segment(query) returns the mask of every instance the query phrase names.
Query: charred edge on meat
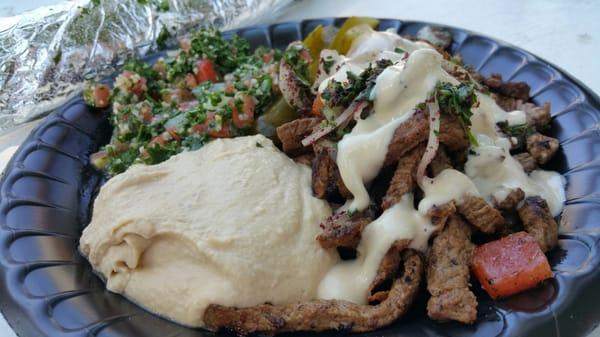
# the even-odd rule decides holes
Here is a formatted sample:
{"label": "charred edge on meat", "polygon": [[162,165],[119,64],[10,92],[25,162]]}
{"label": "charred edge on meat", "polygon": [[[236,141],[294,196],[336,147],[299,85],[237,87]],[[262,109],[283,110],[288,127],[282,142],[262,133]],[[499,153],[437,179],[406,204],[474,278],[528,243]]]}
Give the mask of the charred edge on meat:
{"label": "charred edge on meat", "polygon": [[348,332],[365,332],[388,326],[406,313],[418,294],[424,268],[422,260],[419,254],[413,250],[407,249],[402,254],[402,273],[395,279],[387,299],[375,306],[362,305],[340,300],[322,300],[278,306],[265,304],[247,308],[236,308],[217,305],[210,305],[205,312],[203,319],[208,328],[212,330],[230,330],[241,335],[256,333],[274,334],[282,332],[301,331],[319,331],[338,330]]}

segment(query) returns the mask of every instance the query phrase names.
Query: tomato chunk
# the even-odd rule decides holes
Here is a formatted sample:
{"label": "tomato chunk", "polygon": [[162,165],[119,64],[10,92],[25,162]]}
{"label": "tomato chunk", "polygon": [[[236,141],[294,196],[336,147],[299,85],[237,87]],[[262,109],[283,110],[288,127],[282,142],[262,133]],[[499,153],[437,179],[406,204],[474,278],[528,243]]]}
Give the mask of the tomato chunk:
{"label": "tomato chunk", "polygon": [[242,102],[242,109],[241,113],[236,106],[233,100],[229,104],[232,110],[232,118],[234,125],[238,128],[243,128],[252,125],[254,121],[254,112],[256,103],[252,97],[244,94],[241,98]]}
{"label": "tomato chunk", "polygon": [[197,82],[201,83],[206,81],[217,82],[218,77],[213,64],[210,60],[206,59],[202,59],[197,61],[196,65],[195,74]]}
{"label": "tomato chunk", "polygon": [[110,89],[107,85],[101,84],[97,84],[94,88],[94,93],[93,91],[95,107],[102,108],[106,107],[109,105],[110,99]]}
{"label": "tomato chunk", "polygon": [[534,287],[544,280],[553,276],[547,259],[534,238],[525,232],[518,232],[480,246],[475,249],[471,265],[472,271],[488,294],[494,299],[512,295]]}
{"label": "tomato chunk", "polygon": [[311,111],[314,116],[322,116],[322,109],[323,109],[325,105],[322,99],[320,94],[318,94],[313,102],[312,108]]}
{"label": "tomato chunk", "polygon": [[215,113],[209,112],[206,119],[203,123],[195,125],[191,128],[191,132],[197,134],[202,134],[206,132],[207,135],[214,138],[231,138],[232,136],[231,127],[230,122],[223,121],[219,123],[214,122],[217,120]]}
{"label": "tomato chunk", "polygon": [[224,122],[218,130],[210,130],[208,131],[208,135],[215,138],[231,138],[232,136],[230,124],[228,122]]}

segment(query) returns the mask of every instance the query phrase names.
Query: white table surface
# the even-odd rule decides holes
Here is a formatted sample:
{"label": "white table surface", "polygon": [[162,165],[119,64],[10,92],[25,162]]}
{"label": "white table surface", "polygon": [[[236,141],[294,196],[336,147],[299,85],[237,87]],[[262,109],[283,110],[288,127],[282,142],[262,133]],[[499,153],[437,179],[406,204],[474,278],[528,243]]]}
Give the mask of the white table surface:
{"label": "white table surface", "polygon": [[[435,0],[299,0],[279,14],[271,18],[271,22],[276,22],[309,18],[356,15],[430,21],[464,28],[497,38],[521,47],[557,65],[573,75],[597,93],[600,93],[600,11],[600,0],[563,1],[555,0],[455,0],[451,1]],[[30,125],[16,131],[9,135],[0,136],[0,171],[32,126]],[[31,0],[20,2],[9,0],[0,0],[0,17],[18,14],[24,10],[58,2],[61,0]],[[0,337],[14,337],[15,335],[5,321],[0,318]],[[589,336],[600,337],[600,328]]]}

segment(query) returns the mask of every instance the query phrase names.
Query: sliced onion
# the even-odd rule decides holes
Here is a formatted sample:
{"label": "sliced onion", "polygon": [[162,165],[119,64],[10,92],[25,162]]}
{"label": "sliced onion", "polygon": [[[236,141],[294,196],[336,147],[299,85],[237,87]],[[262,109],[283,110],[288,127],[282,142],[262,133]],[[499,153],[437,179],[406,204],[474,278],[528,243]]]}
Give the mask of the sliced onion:
{"label": "sliced onion", "polygon": [[321,138],[325,136],[335,129],[333,126],[329,125],[328,126],[322,127],[321,127],[311,134],[302,140],[301,142],[303,146],[308,146],[314,143]]}
{"label": "sliced onion", "polygon": [[437,100],[432,101],[434,102],[427,103],[427,107],[429,114],[429,138],[425,152],[417,168],[416,178],[418,185],[422,188],[425,179],[430,179],[425,174],[426,168],[434,158],[439,147],[439,141],[440,119],[440,112]]}
{"label": "sliced onion", "polygon": [[360,116],[360,114],[364,109],[368,107],[369,103],[366,101],[353,101],[348,108],[343,111],[334,121],[333,125],[329,125],[321,127],[311,134],[305,138],[301,142],[303,146],[307,146],[312,144],[321,138],[325,136],[337,128],[342,125],[346,125],[351,119],[351,118],[357,114]]}
{"label": "sliced onion", "polygon": [[354,110],[354,118],[355,120],[359,120],[362,113],[367,107],[368,109],[369,103],[366,101],[360,101],[360,102],[356,104],[357,105],[353,108]]}

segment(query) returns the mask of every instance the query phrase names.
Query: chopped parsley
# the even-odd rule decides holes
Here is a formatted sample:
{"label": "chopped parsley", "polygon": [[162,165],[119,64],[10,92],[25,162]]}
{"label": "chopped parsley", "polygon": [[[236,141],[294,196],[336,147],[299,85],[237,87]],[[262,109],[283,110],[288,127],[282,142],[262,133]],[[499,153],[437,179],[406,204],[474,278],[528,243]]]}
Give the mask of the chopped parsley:
{"label": "chopped parsley", "polygon": [[[205,28],[193,34],[187,48],[166,59],[161,59],[151,65],[136,59],[128,60],[122,68],[122,73],[117,76],[110,94],[110,99],[113,104],[109,120],[113,127],[113,134],[109,143],[101,149],[102,160],[95,160],[94,164],[111,176],[122,172],[135,163],[156,164],[184,150],[196,150],[213,139],[247,135],[255,132],[255,120],[277,99],[274,78],[277,74],[281,52],[265,48],[259,48],[251,54],[247,42],[237,37],[225,40],[215,28]],[[88,101],[93,102],[94,97],[88,97]],[[94,94],[90,90],[88,96]]]}
{"label": "chopped parsley", "polygon": [[473,114],[471,108],[477,102],[477,98],[474,87],[470,84],[466,84],[462,83],[457,86],[447,82],[438,82],[435,88],[435,95],[442,112],[457,116],[462,123],[471,144],[478,145],[477,141],[470,130],[471,122],[470,118]]}
{"label": "chopped parsley", "polygon": [[514,137],[525,137],[534,133],[535,129],[531,126],[527,124],[509,125],[507,121],[497,122],[498,127],[500,128],[502,132],[509,136]]}
{"label": "chopped parsley", "polygon": [[170,7],[169,2],[168,0],[163,0],[156,4],[158,12],[159,11],[163,11],[164,12],[169,11]]}
{"label": "chopped parsley", "polygon": [[335,62],[334,58],[330,56],[323,60],[322,59],[323,64],[323,68],[325,72],[325,73],[329,74],[332,66],[333,66]]}
{"label": "chopped parsley", "polygon": [[292,68],[294,72],[299,78],[305,86],[310,86],[309,75],[309,67],[311,63],[311,58],[310,53],[306,47],[301,43],[293,43],[288,46],[283,54],[283,58]]}
{"label": "chopped parsley", "polygon": [[171,35],[167,28],[163,25],[157,37],[156,42],[157,45],[160,50],[162,50],[166,48],[166,42],[171,36]]}
{"label": "chopped parsley", "polygon": [[326,102],[327,105],[332,107],[339,106],[348,106],[353,100],[370,100],[371,96],[371,92],[375,84],[376,79],[383,70],[392,64],[391,60],[384,59],[376,61],[374,65],[372,64],[359,75],[347,71],[347,82],[343,82],[332,80],[321,94],[322,99]]}
{"label": "chopped parsley", "polygon": [[54,64],[57,65],[59,63],[60,63],[62,56],[62,50],[60,47],[52,59]]}
{"label": "chopped parsley", "polygon": [[357,214],[358,214],[358,209],[354,208],[355,209],[348,209],[347,213],[348,217],[352,218],[353,217]]}

